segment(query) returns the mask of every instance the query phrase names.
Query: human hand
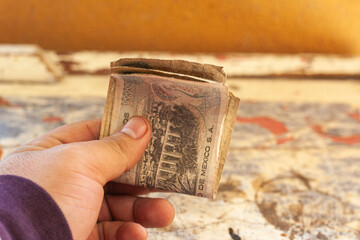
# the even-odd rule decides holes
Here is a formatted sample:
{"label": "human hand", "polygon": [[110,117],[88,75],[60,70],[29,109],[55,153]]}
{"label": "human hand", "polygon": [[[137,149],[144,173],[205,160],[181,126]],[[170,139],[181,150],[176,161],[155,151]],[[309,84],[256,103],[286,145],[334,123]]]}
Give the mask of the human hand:
{"label": "human hand", "polygon": [[133,117],[124,127],[108,137],[98,140],[100,129],[100,120],[84,121],[66,125],[53,130],[42,136],[22,146],[2,161],[0,165],[0,174],[11,174],[27,178],[38,184],[50,194],[62,210],[67,220],[73,235],[74,239],[147,239],[147,234],[145,227],[164,227],[170,224],[174,217],[174,208],[166,199],[159,199],[143,198],[135,196],[151,191],[138,187],[130,186],[109,181],[119,176],[134,166],[144,153],[151,137],[151,126],[146,119],[139,117]]}

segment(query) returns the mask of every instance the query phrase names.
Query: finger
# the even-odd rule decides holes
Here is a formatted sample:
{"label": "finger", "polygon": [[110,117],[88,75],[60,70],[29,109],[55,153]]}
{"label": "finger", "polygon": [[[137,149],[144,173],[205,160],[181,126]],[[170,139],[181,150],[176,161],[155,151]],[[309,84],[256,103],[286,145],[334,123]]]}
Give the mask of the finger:
{"label": "finger", "polygon": [[89,238],[90,239],[119,240],[117,239],[125,240],[143,240],[147,239],[148,234],[146,229],[142,226],[139,224],[130,222],[126,223],[122,222],[101,222],[103,223],[98,223],[96,229],[95,227]]}
{"label": "finger", "polygon": [[140,224],[145,227],[165,227],[169,225],[173,221],[175,214],[174,208],[172,204],[168,201],[164,199],[148,198],[137,197],[125,195],[121,196],[105,195],[106,200],[108,208],[113,220],[120,221],[132,222],[136,222]]}
{"label": "finger", "polygon": [[105,194],[117,195],[122,194],[131,195],[135,196],[136,195],[142,195],[147,194],[151,192],[158,192],[154,189],[151,189],[139,186],[135,186],[111,181],[112,182],[108,182],[104,187],[104,190]]}
{"label": "finger", "polygon": [[92,177],[104,186],[106,182],[115,179],[126,171],[133,167],[142,156],[151,138],[151,125],[144,117],[132,117],[124,127],[110,136],[100,140],[77,143],[66,145],[62,145],[61,156],[67,156],[76,159],[76,164],[81,164],[78,162],[82,162],[82,168],[92,171],[91,177]]}
{"label": "finger", "polygon": [[94,140],[98,139],[100,130],[101,122],[100,118],[99,119],[91,120],[77,122],[65,125],[52,130],[49,132],[33,140],[19,148],[13,153],[18,153],[26,151],[31,151],[42,150],[50,148],[61,144],[65,144],[75,142],[80,142]]}

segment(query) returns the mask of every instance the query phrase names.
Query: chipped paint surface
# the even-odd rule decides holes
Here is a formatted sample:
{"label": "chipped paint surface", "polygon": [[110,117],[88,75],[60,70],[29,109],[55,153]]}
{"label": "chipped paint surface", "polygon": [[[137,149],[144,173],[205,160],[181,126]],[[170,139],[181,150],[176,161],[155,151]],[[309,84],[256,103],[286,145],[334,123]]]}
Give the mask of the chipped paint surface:
{"label": "chipped paint surface", "polygon": [[[149,239],[205,239],[280,240],[289,239],[294,240],[327,239],[360,239],[360,145],[357,141],[350,144],[336,139],[360,134],[359,110],[344,104],[315,104],[252,102],[243,101],[240,106],[231,144],[231,148],[224,168],[219,191],[216,200],[203,199],[179,194],[153,193],[152,196],[168,198],[175,205],[176,217],[172,225],[163,229],[149,229]],[[5,155],[24,142],[60,125],[79,120],[97,118],[102,115],[105,98],[11,98],[2,99],[10,104],[1,105],[0,114],[6,118],[0,118],[0,145]],[[313,126],[321,126],[321,133],[317,128]]]}
{"label": "chipped paint surface", "polygon": [[0,147],[3,151],[3,158],[13,150],[31,139],[35,138],[48,131],[64,124],[80,120],[99,118],[101,118],[104,108],[105,101],[104,98],[91,98],[83,99],[75,98],[73,99],[65,98],[0,98],[11,104],[4,105],[0,107]]}

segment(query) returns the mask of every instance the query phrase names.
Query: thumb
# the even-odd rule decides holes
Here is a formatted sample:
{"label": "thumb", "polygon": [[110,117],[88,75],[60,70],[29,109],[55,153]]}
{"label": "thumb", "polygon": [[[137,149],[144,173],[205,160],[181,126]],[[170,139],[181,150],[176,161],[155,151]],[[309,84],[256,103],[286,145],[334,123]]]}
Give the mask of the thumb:
{"label": "thumb", "polygon": [[107,182],[118,177],[126,171],[133,167],[141,158],[151,138],[151,125],[144,117],[133,117],[121,128],[111,135],[100,140],[78,143],[84,146],[81,147],[81,152],[86,155],[86,160],[85,164],[95,171],[95,178],[103,185]]}

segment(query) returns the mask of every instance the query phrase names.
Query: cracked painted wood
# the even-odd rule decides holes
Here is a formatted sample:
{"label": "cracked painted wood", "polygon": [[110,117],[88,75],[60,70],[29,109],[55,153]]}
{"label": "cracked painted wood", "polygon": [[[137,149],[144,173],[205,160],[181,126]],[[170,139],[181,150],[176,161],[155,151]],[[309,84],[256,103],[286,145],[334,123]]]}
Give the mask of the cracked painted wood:
{"label": "cracked painted wood", "polygon": [[[244,101],[239,109],[230,150],[224,169],[218,195],[215,201],[176,194],[160,193],[150,194],[154,196],[167,198],[174,203],[176,210],[176,220],[170,227],[162,229],[150,229],[150,239],[292,239],[360,239],[360,180],[359,176],[360,152],[360,140],[356,137],[360,134],[359,109],[346,104],[321,104],[277,103]],[[0,115],[7,117],[0,120],[0,144],[5,155],[24,142],[60,125],[78,120],[100,117],[104,106],[104,98],[24,98],[8,97],[1,100]],[[321,132],[314,126],[321,126]]]}
{"label": "cracked painted wood", "polygon": [[[360,83],[356,78],[360,75],[358,58],[291,55],[276,56],[268,55],[214,55],[205,57],[197,55],[169,55],[164,53],[157,56],[179,58],[225,66],[225,71],[231,76],[239,75],[248,77],[230,79],[228,83],[231,90],[243,100],[239,109],[228,156],[225,165],[216,201],[177,194],[155,193],[150,195],[169,199],[175,205],[176,215],[174,223],[169,228],[149,230],[149,239],[193,239],[290,240],[317,239],[323,240],[342,239],[353,240],[360,239]],[[78,120],[100,118],[103,111],[108,81],[108,67],[109,62],[120,57],[150,57],[149,53],[111,53],[78,52],[58,55],[68,75],[60,83],[42,85],[2,84],[0,90],[0,158],[30,139],[58,126]],[[315,80],[309,77],[329,76],[329,79]],[[281,78],[262,78],[265,76],[280,76]]]}

